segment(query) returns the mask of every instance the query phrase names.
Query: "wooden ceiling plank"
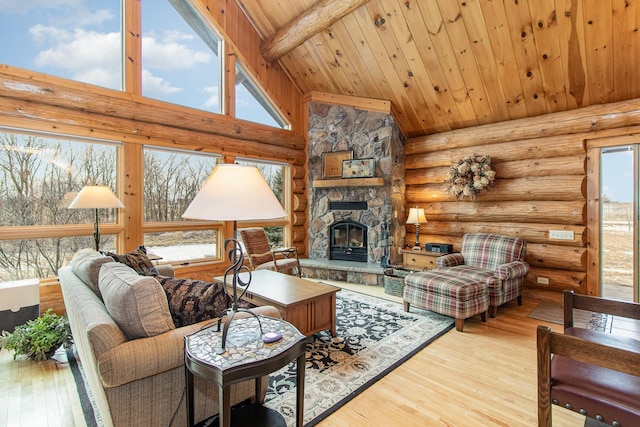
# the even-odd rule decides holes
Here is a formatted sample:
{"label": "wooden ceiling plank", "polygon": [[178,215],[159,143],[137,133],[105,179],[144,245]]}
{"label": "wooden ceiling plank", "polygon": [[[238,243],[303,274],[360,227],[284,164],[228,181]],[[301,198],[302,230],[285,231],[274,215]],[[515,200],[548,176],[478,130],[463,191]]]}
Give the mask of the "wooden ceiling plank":
{"label": "wooden ceiling plank", "polygon": [[[489,26],[477,0],[458,0],[458,5],[474,55],[488,98],[493,117],[498,121],[507,120],[526,116],[527,112],[519,79],[513,78],[518,72],[515,62],[510,60],[513,52],[506,22],[501,25]],[[490,29],[494,31],[493,40],[489,34]]]}
{"label": "wooden ceiling plank", "polygon": [[612,93],[614,89],[613,76],[612,21],[611,14],[612,6],[610,0],[583,0],[584,5],[585,35],[584,39],[587,55],[587,69],[589,76],[589,89],[591,102],[595,104],[608,103],[612,98]]}
{"label": "wooden ceiling plank", "polygon": [[577,0],[556,0],[556,6],[558,21],[558,29],[565,84],[567,91],[567,109],[579,108],[589,104],[588,79],[584,38],[584,23],[582,3]]}
{"label": "wooden ceiling plank", "polygon": [[261,43],[260,49],[263,57],[269,62],[277,61],[281,57],[307,41],[315,35],[331,26],[335,22],[339,20],[365,4],[371,0],[319,0],[312,8],[308,9]]}
{"label": "wooden ceiling plank", "polygon": [[425,98],[429,99],[428,95],[425,91],[433,91],[437,98],[437,103],[442,111],[446,116],[446,121],[439,124],[436,117],[436,131],[449,130],[463,127],[463,122],[456,102],[451,92],[448,88],[448,83],[442,68],[428,32],[422,14],[416,2],[413,3],[407,2],[407,7],[401,8],[413,41],[418,52],[420,62],[419,66],[423,67],[429,76],[432,86],[419,88],[424,94]]}
{"label": "wooden ceiling plank", "polygon": [[442,16],[438,7],[434,2],[428,2],[419,4],[416,1],[415,6],[420,8],[432,44],[440,63],[440,67],[444,70],[447,81],[447,86],[457,105],[462,119],[463,127],[474,126],[479,124],[478,120],[469,95],[468,90],[458,63],[456,56],[445,28]]}
{"label": "wooden ceiling plank", "polygon": [[[394,13],[390,16],[396,19],[389,19],[389,26],[398,42],[405,41],[399,46],[407,63],[406,78],[408,83],[418,90],[425,101],[425,109],[418,111],[419,117],[428,117],[427,123],[430,123],[431,128],[437,131],[451,130],[447,116],[434,89],[434,84],[430,77],[430,75],[423,63],[416,43],[416,39],[406,22],[406,14],[418,16],[422,22],[419,9],[412,9],[409,3],[402,4],[398,2],[394,6]],[[401,22],[400,26],[397,22]]]}
{"label": "wooden ceiling plank", "polygon": [[545,94],[545,98],[549,112],[567,111],[567,89],[564,83],[564,77],[559,42],[558,23],[554,0],[538,0],[529,2],[529,6],[531,13],[536,47],[541,68]]}
{"label": "wooden ceiling plank", "polygon": [[527,108],[528,116],[536,116],[548,113],[541,70],[535,44],[531,14],[528,4],[528,0],[521,0],[517,2],[508,2],[500,3],[483,0],[483,10],[494,8],[496,21],[505,20],[508,24],[509,33],[512,39],[513,53],[518,69],[517,75],[522,85],[525,104]]}
{"label": "wooden ceiling plank", "polygon": [[470,98],[475,111],[477,119],[479,124],[490,123],[496,121],[489,103],[489,99],[485,85],[480,73],[461,13],[457,3],[450,0],[437,0],[444,22],[445,28],[457,57],[457,61],[460,66],[462,75]]}
{"label": "wooden ceiling plank", "polygon": [[[543,114],[547,112],[543,92],[539,89],[543,86],[532,35],[529,9],[525,0],[517,2],[496,2],[481,0],[480,5],[491,44],[495,53],[500,56],[496,61],[501,71],[501,81],[508,85],[507,100],[511,119]],[[507,8],[514,9],[511,13],[507,12]],[[519,96],[515,89],[519,87]],[[509,85],[508,81],[512,81]]]}
{"label": "wooden ceiling plank", "polygon": [[[267,34],[273,34],[278,29],[273,26],[269,14],[268,15],[262,7],[268,4],[253,0],[235,0],[239,8],[243,11],[262,39],[265,39]],[[268,6],[271,8],[274,6],[270,4]]]}
{"label": "wooden ceiling plank", "polygon": [[332,92],[351,95],[355,95],[355,91],[353,87],[351,79],[347,76],[349,65],[345,67],[346,61],[342,62],[335,54],[328,42],[326,34],[322,32],[311,37],[305,44],[308,48],[309,52],[316,56],[315,62],[323,67],[334,83],[335,88]]}
{"label": "wooden ceiling plank", "polygon": [[[430,87],[434,85],[425,76],[425,81],[421,82],[417,81],[415,73],[409,60],[405,55],[405,49],[412,36],[407,30],[406,23],[402,14],[398,9],[402,6],[396,1],[383,2],[379,0],[373,0],[367,7],[372,17],[382,16],[386,21],[378,27],[378,33],[390,58],[406,92],[410,99],[418,121],[423,131],[434,128],[434,116],[441,115],[430,111],[438,109],[439,105],[429,104],[430,97],[425,97],[421,87],[421,83]],[[398,36],[404,29],[404,36]]]}
{"label": "wooden ceiling plank", "polygon": [[[359,96],[369,96],[373,98],[384,98],[381,89],[382,83],[386,83],[377,66],[366,61],[362,53],[364,50],[362,40],[364,39],[359,31],[359,26],[347,28],[344,21],[350,17],[346,17],[332,25],[333,31],[341,47],[340,54],[346,58],[350,64],[351,70],[359,77],[360,83],[358,87]],[[379,74],[379,78],[373,76]]]}
{"label": "wooden ceiling plank", "polygon": [[[373,27],[370,8],[362,7],[333,24],[329,30],[317,35],[280,59],[283,70],[304,94],[313,90],[334,93],[342,93],[391,101],[398,123],[408,137],[476,125],[485,120],[496,123],[525,114],[531,117],[553,112],[640,97],[640,74],[635,70],[640,62],[639,1],[619,0],[529,0],[507,1],[485,0],[371,0],[380,6],[374,8],[387,23],[385,29]],[[316,0],[235,0],[263,37],[267,37],[315,6]],[[222,13],[220,3],[228,6],[234,0],[198,0]],[[265,61],[255,72],[259,74],[272,65]],[[477,87],[481,87],[482,99],[477,98]],[[521,102],[516,103],[519,85]],[[422,120],[428,114],[431,122]],[[226,16],[227,27],[232,17]]]}
{"label": "wooden ceiling plank", "polygon": [[640,97],[640,72],[638,72],[638,65],[640,62],[640,31],[638,31],[640,24],[640,6],[637,1],[633,2],[622,0],[612,0],[612,4],[613,28],[618,29],[613,34],[613,41],[612,45],[613,51],[614,94],[615,100],[630,99]]}
{"label": "wooden ceiling plank", "polygon": [[395,43],[391,46],[386,46],[384,42],[391,42],[392,35],[387,27],[382,30],[375,27],[373,17],[377,15],[384,16],[382,7],[377,1],[368,3],[365,8],[357,9],[353,13],[369,47],[375,53],[375,59],[384,74],[399,110],[403,112],[410,125],[402,129],[413,130],[412,134],[424,132],[423,124],[419,118],[415,107],[426,104],[424,100],[412,87],[410,91],[404,86],[405,82],[401,79],[398,61],[404,61],[400,54],[399,49]]}
{"label": "wooden ceiling plank", "polygon": [[[357,14],[353,13],[343,18],[342,23],[344,24],[355,44],[364,64],[367,64],[367,69],[381,94],[380,98],[389,100],[397,105],[401,105],[401,92],[397,92],[391,89],[394,86],[388,82],[383,66],[388,64],[389,59],[378,61],[379,55],[373,51],[372,46],[366,42],[367,38],[363,32]],[[397,113],[394,116],[402,129],[411,130],[413,127],[405,111],[396,108]]]}

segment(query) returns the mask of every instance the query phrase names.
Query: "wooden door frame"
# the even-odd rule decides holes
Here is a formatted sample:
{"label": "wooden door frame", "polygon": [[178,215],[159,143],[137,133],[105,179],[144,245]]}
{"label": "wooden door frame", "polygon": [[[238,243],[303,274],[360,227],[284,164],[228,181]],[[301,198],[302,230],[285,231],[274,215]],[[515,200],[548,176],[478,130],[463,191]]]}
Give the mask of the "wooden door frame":
{"label": "wooden door frame", "polygon": [[[587,280],[586,287],[588,295],[601,296],[601,239],[600,214],[601,210],[600,201],[600,193],[601,149],[609,147],[635,145],[640,148],[640,137],[636,134],[625,135],[586,139],[585,144],[587,154],[586,159],[586,172],[587,178],[586,182],[587,212]],[[636,275],[634,282],[634,301],[638,296],[638,276],[640,272],[638,262],[639,257],[636,252],[633,260],[634,264],[633,269]],[[634,180],[638,183],[638,168],[637,161],[638,155],[637,152],[634,161]],[[634,242],[638,242],[638,218],[634,218]],[[638,204],[637,194],[634,198],[634,204]]]}

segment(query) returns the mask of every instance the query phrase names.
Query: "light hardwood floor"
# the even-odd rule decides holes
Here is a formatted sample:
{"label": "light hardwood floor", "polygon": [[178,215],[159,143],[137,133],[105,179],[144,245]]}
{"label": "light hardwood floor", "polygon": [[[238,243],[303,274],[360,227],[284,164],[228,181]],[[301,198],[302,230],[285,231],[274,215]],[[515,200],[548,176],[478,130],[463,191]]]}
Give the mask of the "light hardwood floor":
{"label": "light hardwood floor", "polygon": [[[500,307],[497,318],[482,323],[478,317],[465,322],[464,332],[450,331],[431,344],[320,423],[322,427],[351,426],[535,426],[537,418],[536,393],[536,357],[535,330],[538,324],[546,324],[560,332],[561,326],[526,317],[540,301],[525,297],[523,307],[512,302]],[[13,361],[11,353],[3,349],[0,353],[0,426],[85,426],[71,371],[63,351],[55,355],[58,361],[32,362],[23,360]],[[553,407],[554,426],[582,426],[585,418],[559,407]],[[398,301],[402,300],[386,295],[382,288],[333,282],[345,287]],[[623,333],[638,334],[637,325],[626,325]]]}

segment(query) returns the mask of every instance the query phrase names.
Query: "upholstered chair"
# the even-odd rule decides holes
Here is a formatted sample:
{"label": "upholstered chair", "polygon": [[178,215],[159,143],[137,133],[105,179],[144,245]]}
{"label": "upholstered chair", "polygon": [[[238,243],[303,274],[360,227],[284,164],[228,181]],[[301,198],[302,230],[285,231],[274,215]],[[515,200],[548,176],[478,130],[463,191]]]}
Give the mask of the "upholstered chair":
{"label": "upholstered chair", "polygon": [[615,330],[584,328],[574,325],[574,310],[607,314],[616,323],[630,325],[640,320],[640,304],[584,295],[576,295],[572,291],[564,290],[564,333],[552,332],[548,325],[538,325],[537,336],[538,395],[538,427],[552,427],[552,404],[579,413],[606,425],[619,427],[640,425],[640,342],[631,334]]}
{"label": "upholstered chair", "polygon": [[436,267],[433,271],[453,274],[482,281],[487,287],[489,298],[489,313],[491,317],[495,317],[497,313],[497,307],[516,298],[519,305],[522,305],[522,292],[524,277],[529,271],[530,267],[525,261],[526,247],[526,242],[519,238],[487,233],[464,234],[460,252],[445,255],[438,258],[436,262]]}
{"label": "upholstered chair", "polygon": [[249,259],[251,268],[255,270],[266,269],[278,272],[294,272],[299,277],[301,277],[301,270],[296,247],[278,248],[272,248],[269,243],[264,228],[250,228],[240,229],[239,233]]}

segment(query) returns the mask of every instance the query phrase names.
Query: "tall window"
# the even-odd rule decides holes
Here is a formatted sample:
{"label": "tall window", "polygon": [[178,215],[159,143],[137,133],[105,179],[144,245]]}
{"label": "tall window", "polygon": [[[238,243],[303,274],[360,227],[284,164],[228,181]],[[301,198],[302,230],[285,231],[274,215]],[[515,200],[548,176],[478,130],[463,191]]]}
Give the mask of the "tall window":
{"label": "tall window", "polygon": [[221,113],[219,96],[220,90],[220,73],[221,65],[219,60],[220,38],[198,18],[188,2],[179,0],[162,1],[142,2],[142,94],[147,97],[216,113]]}
{"label": "tall window", "polygon": [[161,257],[164,262],[184,262],[209,258],[218,258],[218,238],[220,226],[203,223],[199,224],[183,219],[182,215],[220,159],[219,156],[208,155],[174,150],[164,150],[145,147],[144,154],[144,213],[145,229],[144,242],[150,252]]}
{"label": "tall window", "polygon": [[242,69],[243,68],[236,63],[235,86],[235,99],[236,103],[235,108],[235,114],[237,118],[251,121],[274,127],[287,128],[289,125],[275,109],[256,85],[249,77],[247,72]]}
{"label": "tall window", "polygon": [[117,90],[122,90],[122,49],[120,23],[121,0],[97,0],[36,2],[16,0],[0,2],[0,40],[10,41],[10,47],[6,44],[0,51],[0,63],[6,64]]}
{"label": "tall window", "polygon": [[[107,185],[115,190],[116,178],[116,144],[102,141],[85,141],[60,138],[51,135],[14,132],[0,129],[0,281],[39,277],[55,276],[59,267],[68,263],[78,249],[93,246],[92,238],[87,236],[75,237],[80,232],[64,227],[56,227],[53,232],[47,226],[73,224],[94,224],[94,211],[82,209],[67,209],[68,205],[85,184]],[[101,209],[99,213],[103,224],[115,224],[115,209]],[[115,247],[113,237],[104,232],[103,247],[107,249]],[[58,235],[51,239],[52,232]],[[88,235],[91,227],[86,227]]]}

